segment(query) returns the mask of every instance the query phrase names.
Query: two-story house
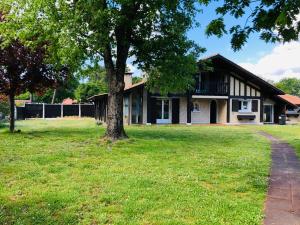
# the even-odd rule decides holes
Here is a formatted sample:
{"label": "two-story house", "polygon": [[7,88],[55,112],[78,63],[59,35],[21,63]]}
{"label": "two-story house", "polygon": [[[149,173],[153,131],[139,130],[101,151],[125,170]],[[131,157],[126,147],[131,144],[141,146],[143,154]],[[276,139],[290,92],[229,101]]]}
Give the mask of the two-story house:
{"label": "two-story house", "polygon": [[[262,79],[222,56],[218,54],[202,60],[209,61],[213,70],[205,71],[200,71],[195,77],[195,89],[184,94],[170,94],[167,96],[162,96],[158,93],[151,93],[146,88],[146,81],[141,82],[136,84],[132,84],[131,73],[125,74],[124,111],[124,124],[213,124],[217,123],[226,124],[250,124],[277,123],[280,115],[285,113],[286,106],[288,103],[277,96],[285,93]],[[89,98],[95,102],[96,112],[96,120],[106,122],[107,102],[107,94],[102,94]]]}

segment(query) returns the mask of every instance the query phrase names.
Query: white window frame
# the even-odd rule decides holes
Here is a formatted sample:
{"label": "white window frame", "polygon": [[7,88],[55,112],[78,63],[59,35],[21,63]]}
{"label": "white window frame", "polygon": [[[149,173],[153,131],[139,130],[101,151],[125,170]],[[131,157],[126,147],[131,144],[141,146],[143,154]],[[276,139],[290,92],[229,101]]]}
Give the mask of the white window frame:
{"label": "white window frame", "polygon": [[[167,124],[171,123],[171,103],[170,99],[158,98],[157,99],[161,101],[162,101],[162,107],[161,105],[162,114],[162,118],[156,118],[156,123],[159,124]],[[170,118],[166,119],[164,117],[164,105],[166,101],[168,101],[169,107],[168,112],[169,110],[169,114],[168,117]]]}
{"label": "white window frame", "polygon": [[[193,102],[193,111],[191,112],[197,112],[195,113],[202,111],[200,110],[200,106],[199,102]],[[194,107],[197,105],[199,107]],[[199,109],[196,109],[197,108]]]}
{"label": "white window frame", "polygon": [[[241,110],[240,108],[238,112],[245,113],[251,113],[252,111],[252,100],[248,99],[244,100],[246,99],[242,99],[238,100],[241,102]],[[244,103],[247,102],[247,108],[245,108],[243,107],[243,103]]]}

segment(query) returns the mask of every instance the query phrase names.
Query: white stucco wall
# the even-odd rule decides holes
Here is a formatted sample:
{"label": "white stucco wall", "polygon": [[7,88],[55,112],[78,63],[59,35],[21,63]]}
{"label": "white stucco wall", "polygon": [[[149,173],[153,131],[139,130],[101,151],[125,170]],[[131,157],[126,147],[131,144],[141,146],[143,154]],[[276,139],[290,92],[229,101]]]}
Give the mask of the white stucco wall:
{"label": "white stucco wall", "polygon": [[192,99],[192,102],[196,102],[198,103],[200,107],[200,111],[198,112],[192,112],[191,115],[191,123],[194,124],[206,124],[210,123],[210,101],[212,100],[206,99]]}
{"label": "white stucco wall", "polygon": [[287,119],[286,123],[289,124],[296,124],[300,123],[300,116],[296,117],[297,116],[288,116]]}
{"label": "white stucco wall", "polygon": [[179,115],[179,120],[180,124],[186,124],[187,122],[187,98],[185,97],[180,97],[179,104],[180,104]]}
{"label": "white stucco wall", "polygon": [[227,123],[227,100],[217,100],[217,105],[218,115],[217,119],[218,121],[216,122],[224,124]]}

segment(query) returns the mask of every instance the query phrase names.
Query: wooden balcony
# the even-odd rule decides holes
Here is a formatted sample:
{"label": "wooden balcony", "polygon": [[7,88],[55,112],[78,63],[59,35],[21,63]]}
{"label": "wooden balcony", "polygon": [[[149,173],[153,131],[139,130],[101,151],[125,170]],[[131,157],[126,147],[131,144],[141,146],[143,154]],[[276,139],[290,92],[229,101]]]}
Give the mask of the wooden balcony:
{"label": "wooden balcony", "polygon": [[195,94],[196,95],[208,95],[221,96],[225,96],[229,94],[229,85],[228,83],[220,82],[200,82],[196,85]]}

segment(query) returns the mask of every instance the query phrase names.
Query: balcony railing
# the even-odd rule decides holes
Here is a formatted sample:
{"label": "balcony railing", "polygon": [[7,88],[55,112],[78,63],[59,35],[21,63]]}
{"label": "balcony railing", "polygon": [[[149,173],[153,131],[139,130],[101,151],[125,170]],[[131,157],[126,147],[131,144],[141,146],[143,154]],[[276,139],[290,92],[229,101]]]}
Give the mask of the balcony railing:
{"label": "balcony railing", "polygon": [[220,82],[199,82],[196,87],[195,94],[202,95],[215,95],[219,96],[224,95],[228,95],[229,85],[228,83]]}

